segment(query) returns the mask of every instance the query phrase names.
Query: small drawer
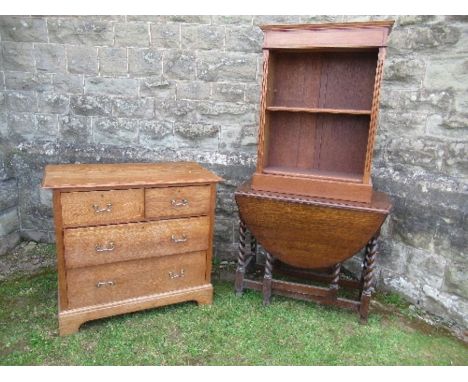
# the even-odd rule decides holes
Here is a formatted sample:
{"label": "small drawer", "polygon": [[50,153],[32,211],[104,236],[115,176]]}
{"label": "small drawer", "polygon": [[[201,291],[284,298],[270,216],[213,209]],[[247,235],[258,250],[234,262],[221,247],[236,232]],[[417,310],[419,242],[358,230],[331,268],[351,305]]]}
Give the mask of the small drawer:
{"label": "small drawer", "polygon": [[144,218],[144,189],[130,189],[128,190],[117,190],[101,191],[79,192],[66,192],[61,194],[63,227],[95,225],[136,221],[140,220]]}
{"label": "small drawer", "polygon": [[95,227],[64,229],[64,243],[65,263],[67,268],[73,268],[152,257],[158,257],[182,253],[208,250],[210,221],[208,217],[195,217],[191,218],[176,219]]}
{"label": "small drawer", "polygon": [[198,286],[206,284],[205,277],[206,251],[193,253],[125,262],[68,270],[67,275],[67,283],[69,308],[71,309],[99,304],[108,303],[136,297],[161,293],[186,288]]}
{"label": "small drawer", "polygon": [[151,188],[145,190],[145,214],[147,218],[170,218],[184,216],[188,216],[207,215],[210,210],[210,205],[211,199],[210,197],[211,189],[210,185],[204,186],[191,186],[179,187]]}

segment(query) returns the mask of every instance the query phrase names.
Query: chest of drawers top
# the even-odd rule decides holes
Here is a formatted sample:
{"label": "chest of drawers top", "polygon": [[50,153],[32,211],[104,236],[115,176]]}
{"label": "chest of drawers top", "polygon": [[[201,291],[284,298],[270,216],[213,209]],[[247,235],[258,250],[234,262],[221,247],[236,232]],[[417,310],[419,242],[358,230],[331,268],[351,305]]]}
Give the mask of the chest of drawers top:
{"label": "chest of drawers top", "polygon": [[46,165],[42,187],[48,189],[56,189],[64,191],[74,191],[140,188],[151,187],[162,187],[182,185],[194,185],[220,182],[222,179],[194,162],[166,162],[162,163],[150,163],[96,164],[72,164]]}

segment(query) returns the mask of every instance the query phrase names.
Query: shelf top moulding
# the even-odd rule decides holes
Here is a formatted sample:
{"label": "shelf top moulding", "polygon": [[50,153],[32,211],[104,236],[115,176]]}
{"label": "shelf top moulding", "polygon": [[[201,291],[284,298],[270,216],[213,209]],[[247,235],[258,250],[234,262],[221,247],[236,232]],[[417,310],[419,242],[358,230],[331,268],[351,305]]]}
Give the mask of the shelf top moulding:
{"label": "shelf top moulding", "polygon": [[302,24],[288,25],[263,25],[261,28],[265,34],[263,49],[308,49],[331,48],[378,48],[387,46],[387,38],[395,21],[380,21],[378,22],[346,23]]}

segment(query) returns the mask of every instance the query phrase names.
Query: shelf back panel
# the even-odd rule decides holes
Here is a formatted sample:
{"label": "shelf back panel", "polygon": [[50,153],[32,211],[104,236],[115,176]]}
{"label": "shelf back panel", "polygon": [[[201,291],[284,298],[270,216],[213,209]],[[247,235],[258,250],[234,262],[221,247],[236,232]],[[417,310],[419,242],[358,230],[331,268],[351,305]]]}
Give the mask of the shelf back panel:
{"label": "shelf back panel", "polygon": [[369,116],[349,115],[318,115],[305,113],[269,112],[268,137],[268,149],[266,167],[277,167],[301,170],[315,170],[327,172],[334,172],[363,175],[364,170],[365,158],[368,136]]}
{"label": "shelf back panel", "polygon": [[320,117],[320,150],[317,168],[324,171],[333,171],[347,173],[363,174],[365,165],[366,149],[368,140],[369,116],[324,115]]}
{"label": "shelf back panel", "polygon": [[302,113],[297,113],[275,112],[277,113],[269,113],[269,140],[268,144],[269,150],[268,155],[267,166],[282,166],[307,169],[312,167],[315,160],[316,152],[316,135],[317,115]]}
{"label": "shelf back panel", "polygon": [[271,55],[274,83],[272,87],[273,93],[271,100],[272,104],[266,106],[277,106],[315,108],[371,110],[377,60],[377,50],[370,50],[365,52],[298,52],[276,51]]}

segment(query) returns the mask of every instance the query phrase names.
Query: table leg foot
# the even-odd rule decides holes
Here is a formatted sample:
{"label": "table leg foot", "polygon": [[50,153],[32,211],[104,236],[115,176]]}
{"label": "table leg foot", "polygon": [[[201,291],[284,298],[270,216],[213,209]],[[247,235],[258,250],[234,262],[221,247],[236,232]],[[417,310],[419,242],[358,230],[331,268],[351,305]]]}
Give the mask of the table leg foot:
{"label": "table leg foot", "polygon": [[274,260],[271,254],[267,252],[266,257],[265,270],[263,282],[263,303],[265,306],[270,304],[271,296],[272,273],[273,267],[273,262]]}

